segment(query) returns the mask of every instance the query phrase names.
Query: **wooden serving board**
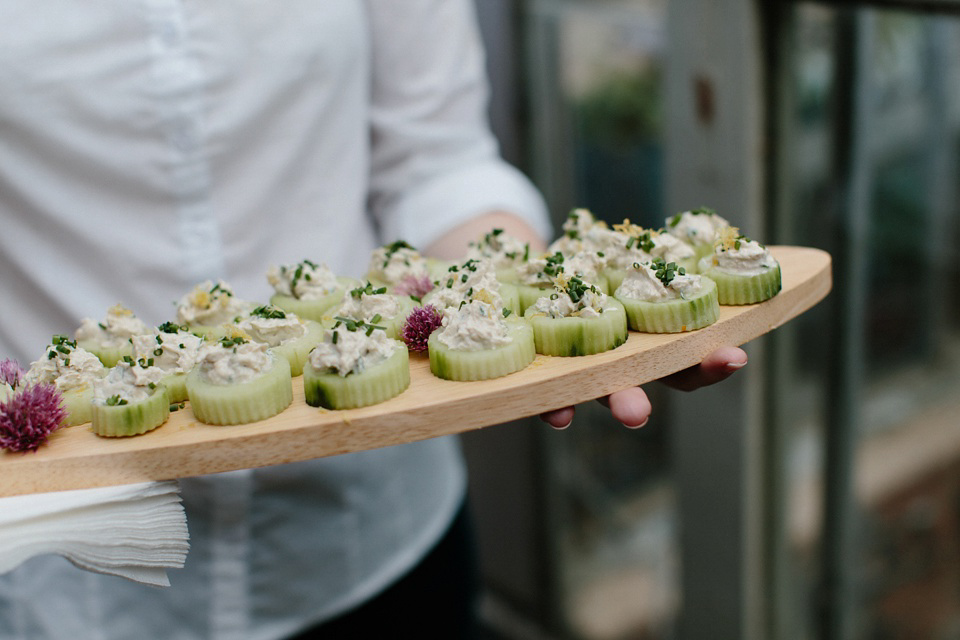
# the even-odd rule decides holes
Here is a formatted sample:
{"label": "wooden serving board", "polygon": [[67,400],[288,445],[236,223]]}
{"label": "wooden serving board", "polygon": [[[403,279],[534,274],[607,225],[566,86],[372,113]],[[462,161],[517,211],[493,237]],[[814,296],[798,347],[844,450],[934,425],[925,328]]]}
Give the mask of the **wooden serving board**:
{"label": "wooden serving board", "polygon": [[572,358],[538,356],[527,369],[502,378],[478,382],[455,382],[438,379],[430,373],[427,357],[411,354],[411,386],[399,396],[376,406],[334,412],[305,405],[301,379],[295,379],[293,404],[278,416],[256,423],[234,426],[210,426],[198,422],[188,407],[171,414],[169,421],[157,430],[131,438],[109,439],[95,436],[87,425],[59,429],[35,454],[0,454],[0,496],[136,483],[293,462],[411,442],[497,424],[586,401],[659,378],[696,364],[719,345],[740,345],[770,331],[812,307],[829,293],[832,284],[830,255],[817,249],[784,246],[771,248],[782,269],[783,289],[776,297],[754,306],[722,307],[718,322],[700,330],[679,334],[645,334],[630,332],[628,342],[611,352]]}

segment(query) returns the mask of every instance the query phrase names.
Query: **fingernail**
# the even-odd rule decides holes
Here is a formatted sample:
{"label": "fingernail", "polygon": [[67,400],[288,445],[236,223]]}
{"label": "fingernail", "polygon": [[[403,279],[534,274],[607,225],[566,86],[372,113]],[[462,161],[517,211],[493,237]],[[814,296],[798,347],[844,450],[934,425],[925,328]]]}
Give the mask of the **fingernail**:
{"label": "fingernail", "polygon": [[573,419],[571,418],[566,424],[559,426],[554,426],[553,428],[557,430],[564,430],[571,426]]}
{"label": "fingernail", "polygon": [[725,367],[729,370],[734,371],[738,370],[743,367],[748,363],[744,362],[727,362]]}
{"label": "fingernail", "polygon": [[649,421],[649,415],[644,421],[636,425],[623,425],[629,429],[638,429],[644,427]]}

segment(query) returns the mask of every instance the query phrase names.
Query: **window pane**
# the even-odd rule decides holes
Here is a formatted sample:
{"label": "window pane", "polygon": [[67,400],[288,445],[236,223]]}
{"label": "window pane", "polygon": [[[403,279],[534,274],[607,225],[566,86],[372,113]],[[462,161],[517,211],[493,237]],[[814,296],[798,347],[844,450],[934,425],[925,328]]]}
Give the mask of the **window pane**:
{"label": "window pane", "polygon": [[[815,637],[819,611],[816,596],[822,547],[839,541],[819,538],[822,510],[819,498],[827,427],[836,427],[838,401],[828,382],[837,383],[838,369],[853,409],[843,426],[855,429],[856,447],[852,465],[856,514],[849,567],[854,593],[852,617],[858,638],[955,638],[960,607],[960,429],[960,314],[958,310],[958,221],[960,217],[960,20],[950,17],[868,9],[844,12],[805,2],[794,9],[790,30],[780,132],[781,162],[777,217],[780,242],[822,246],[838,257],[835,288],[830,300],[787,329],[778,395],[779,419],[790,432],[790,500],[784,516],[789,524],[793,576],[802,587],[791,595],[791,614],[802,623],[797,637]],[[831,352],[833,335],[850,348]]]}

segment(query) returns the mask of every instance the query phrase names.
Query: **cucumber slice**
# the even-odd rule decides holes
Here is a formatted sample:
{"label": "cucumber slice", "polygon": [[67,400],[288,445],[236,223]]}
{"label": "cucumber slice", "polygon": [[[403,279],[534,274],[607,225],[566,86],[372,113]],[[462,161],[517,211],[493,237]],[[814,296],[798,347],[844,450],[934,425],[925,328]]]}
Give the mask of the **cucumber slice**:
{"label": "cucumber slice", "polygon": [[627,269],[608,267],[603,270],[602,275],[607,285],[607,293],[616,292],[627,275]]}
{"label": "cucumber slice", "polygon": [[332,409],[347,409],[373,405],[387,400],[398,395],[410,385],[409,354],[402,342],[386,360],[360,373],[351,373],[343,377],[335,372],[317,370],[308,362],[304,368],[303,379],[306,404],[311,406]]}
{"label": "cucumber slice", "polygon": [[706,277],[701,277],[702,288],[697,295],[689,299],[676,299],[657,302],[643,301],[617,295],[616,299],[623,304],[627,315],[629,326],[632,330],[649,333],[676,333],[698,329],[715,323],[720,315],[716,283]]}
{"label": "cucumber slice", "polygon": [[190,325],[185,328],[194,335],[204,338],[208,342],[213,342],[227,336],[231,331],[231,325],[227,324],[219,325]]}
{"label": "cucumber slice", "polygon": [[347,277],[337,277],[338,287],[328,294],[317,299],[305,300],[282,294],[274,294],[270,299],[270,303],[279,308],[292,313],[301,318],[321,322],[326,312],[336,305],[340,303],[346,291],[361,285],[360,281]]}
{"label": "cucumber slice", "polygon": [[[524,314],[529,307],[536,303],[539,298],[551,294],[554,290],[554,285],[545,283],[540,285],[518,284],[513,285],[518,290],[520,310],[511,309],[519,314]],[[610,281],[606,272],[598,276],[592,284],[597,287],[600,291],[606,294],[615,289],[610,289]]]}
{"label": "cucumber slice", "polygon": [[91,421],[92,413],[93,389],[91,385],[87,385],[83,387],[62,392],[63,400],[63,405],[67,413],[64,423],[65,426],[73,426],[87,423]]}
{"label": "cucumber slice", "polygon": [[496,278],[503,284],[509,283],[510,284],[515,284],[519,282],[519,275],[516,267],[501,267],[496,269]]}
{"label": "cucumber slice", "polygon": [[168,400],[170,404],[175,404],[183,402],[188,399],[188,394],[186,384],[187,372],[174,372],[163,377],[159,382],[166,387]]}
{"label": "cucumber slice", "polygon": [[781,290],[782,286],[780,264],[759,274],[747,276],[725,272],[710,264],[709,257],[700,261],[700,273],[716,282],[718,293],[719,305],[745,305],[757,303],[771,298]]}
{"label": "cucumber slice", "polygon": [[[398,303],[398,310],[395,315],[388,317],[382,317],[376,322],[372,324],[383,327],[388,338],[395,339],[400,339],[402,329],[410,313],[418,305],[410,296],[394,296]],[[333,327],[336,322],[335,317],[336,309],[330,309],[323,319],[323,327],[328,329]],[[366,322],[371,322],[372,318],[350,318],[356,320],[362,320]]]}
{"label": "cucumber slice", "polygon": [[516,284],[515,287],[518,293],[520,309],[513,310],[520,315],[524,314],[529,307],[536,303],[539,298],[545,295],[548,295],[555,290],[552,284],[533,285],[525,284]]}
{"label": "cucumber slice", "polygon": [[292,403],[292,378],[288,361],[282,357],[272,354],[272,365],[258,377],[246,383],[227,385],[212,384],[203,379],[199,368],[195,368],[187,376],[186,384],[190,405],[196,418],[203,423],[218,425],[228,425],[248,423],[263,420],[279,413]]}
{"label": "cucumber slice", "polygon": [[452,349],[440,342],[436,331],[429,336],[428,349],[431,371],[438,377],[450,380],[467,381],[482,380],[499,377],[521,370],[527,366],[534,360],[536,353],[533,329],[527,321],[518,317],[511,317],[506,320],[508,327],[508,335],[513,339],[510,343],[490,349],[472,351]]}
{"label": "cucumber slice", "polygon": [[77,342],[77,346],[91,352],[108,368],[115,366],[125,356],[132,356],[132,344],[126,342],[120,346],[114,347],[102,346],[94,340],[81,340]]}
{"label": "cucumber slice", "polygon": [[537,354],[558,356],[578,356],[595,354],[613,349],[626,342],[628,335],[628,327],[626,315],[623,305],[614,298],[608,298],[606,310],[600,316],[593,318],[570,317],[560,318],[551,318],[530,308],[523,314],[533,329]]}
{"label": "cucumber slice", "polygon": [[271,348],[274,353],[286,359],[290,365],[292,377],[300,376],[310,352],[317,344],[323,340],[324,326],[318,322],[305,320],[306,333],[300,337]]}
{"label": "cucumber slice", "polygon": [[517,285],[509,283],[500,282],[499,292],[505,309],[509,309],[513,313],[518,315],[522,314],[520,295]]}
{"label": "cucumber slice", "polygon": [[105,437],[121,437],[139,435],[155,429],[165,423],[168,419],[170,402],[166,388],[162,384],[158,384],[146,399],[121,405],[109,405],[98,402],[91,403],[92,421],[92,430],[97,435]]}

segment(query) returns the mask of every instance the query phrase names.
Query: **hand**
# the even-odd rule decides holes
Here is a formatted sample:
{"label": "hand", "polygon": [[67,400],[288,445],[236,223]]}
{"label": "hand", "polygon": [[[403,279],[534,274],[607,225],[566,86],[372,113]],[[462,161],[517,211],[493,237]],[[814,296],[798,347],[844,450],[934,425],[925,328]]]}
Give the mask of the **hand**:
{"label": "hand", "polygon": [[[739,347],[720,347],[710,354],[699,364],[666,377],[659,381],[673,388],[684,391],[690,391],[722,381],[747,364],[747,354]],[[646,424],[652,411],[652,406],[645,392],[639,387],[632,387],[598,400],[610,409],[613,417],[629,428],[639,428]],[[564,429],[572,423],[575,410],[573,405],[541,414],[540,418],[556,429]]]}

